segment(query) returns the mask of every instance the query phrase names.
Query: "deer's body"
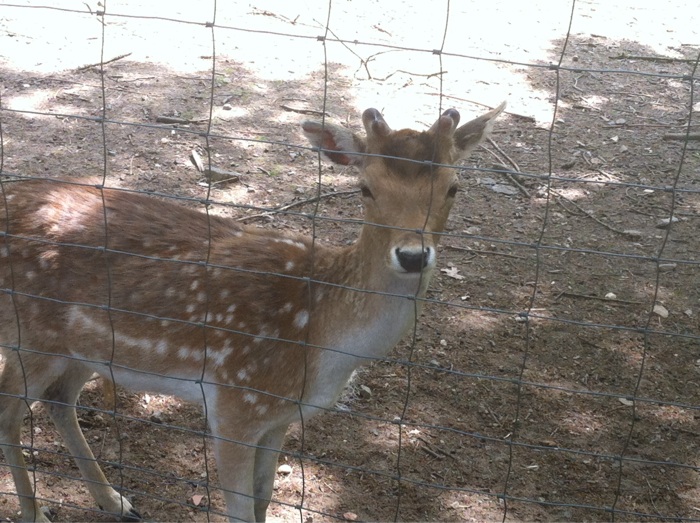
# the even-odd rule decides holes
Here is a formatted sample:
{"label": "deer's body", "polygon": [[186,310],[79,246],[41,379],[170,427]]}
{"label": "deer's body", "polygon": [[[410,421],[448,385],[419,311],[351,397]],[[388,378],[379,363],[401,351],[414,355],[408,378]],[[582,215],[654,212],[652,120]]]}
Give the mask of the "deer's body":
{"label": "deer's body", "polygon": [[[248,228],[168,202],[120,190],[96,188],[54,181],[4,183],[0,202],[0,343],[7,359],[0,381],[0,445],[13,472],[24,520],[44,521],[21,452],[19,427],[28,402],[46,400],[53,419],[101,508],[123,518],[139,518],[129,502],[109,486],[83,438],[73,407],[84,383],[94,371],[129,389],[162,393],[205,404],[216,450],[220,480],[231,519],[264,520],[271,494],[278,453],[289,423],[333,405],[354,370],[369,359],[383,357],[414,322],[435,265],[436,234],[443,229],[454,195],[455,171],[425,162],[454,163],[485,136],[501,107],[457,129],[457,111],[447,111],[429,132],[391,131],[377,111],[367,110],[363,118],[368,137],[360,138],[339,127],[308,122],[303,127],[312,142],[338,163],[360,165],[368,221],[354,245],[333,248],[311,239]],[[351,155],[359,152],[400,158]]]}

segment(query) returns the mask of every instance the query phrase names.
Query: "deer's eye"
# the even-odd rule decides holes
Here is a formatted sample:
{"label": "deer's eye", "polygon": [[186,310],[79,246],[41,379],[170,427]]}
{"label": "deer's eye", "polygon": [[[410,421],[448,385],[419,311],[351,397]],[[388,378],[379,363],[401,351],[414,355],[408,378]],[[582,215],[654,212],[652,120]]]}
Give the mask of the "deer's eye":
{"label": "deer's eye", "polygon": [[363,198],[374,198],[372,193],[368,186],[364,184],[363,183],[360,187],[361,193]]}
{"label": "deer's eye", "polygon": [[458,190],[458,186],[459,185],[455,184],[451,186],[447,194],[449,198],[453,198],[455,197]]}

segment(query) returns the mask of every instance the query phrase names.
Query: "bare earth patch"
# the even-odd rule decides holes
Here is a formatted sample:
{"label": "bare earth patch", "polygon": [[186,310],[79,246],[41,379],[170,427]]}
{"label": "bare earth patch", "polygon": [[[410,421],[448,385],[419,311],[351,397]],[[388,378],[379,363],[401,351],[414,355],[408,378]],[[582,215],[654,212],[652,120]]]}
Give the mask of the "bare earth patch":
{"label": "bare earth patch", "polygon": [[[331,27],[345,44],[321,43],[326,5],[301,8],[275,2],[262,6],[232,1],[220,10],[213,51],[209,29],[164,21],[107,17],[105,60],[131,52],[99,69],[101,28],[95,16],[0,6],[0,110],[3,173],[35,177],[105,176],[108,185],[180,197],[185,205],[233,216],[257,227],[314,233],[323,242],[344,243],[354,239],[361,211],[352,171],[318,163],[318,155],[304,146],[298,123],[321,114],[358,130],[365,105],[378,106],[392,127],[425,127],[443,107],[458,107],[464,121],[507,98],[510,112],[497,123],[492,142],[472,155],[461,175],[461,189],[439,251],[439,268],[416,332],[392,352],[390,361],[373,363],[357,375],[339,408],[290,431],[268,516],[276,521],[375,520],[485,521],[546,521],[611,519],[620,520],[700,520],[700,152],[697,141],[664,140],[666,133],[698,132],[698,37],[680,22],[698,10],[677,1],[661,12],[640,8],[631,16],[594,3],[578,4],[560,70],[547,66],[561,59],[570,6],[557,2],[534,2],[531,14],[496,3],[467,14],[465,7],[454,7],[446,50],[462,57],[385,49],[381,44],[437,49],[441,43],[410,32],[424,12],[406,1],[390,9],[367,0],[334,4]],[[145,520],[222,521],[223,501],[216,489],[216,469],[201,410],[176,399],[117,390],[118,416],[106,411],[100,382],[92,382],[81,397],[81,426],[111,481],[130,496]],[[24,434],[40,493],[60,521],[103,521],[42,407],[37,405]],[[18,506],[9,470],[0,463],[0,520],[16,521]],[[172,19],[209,20],[184,2],[173,2]],[[59,27],[75,21],[74,38],[40,33],[52,16]],[[108,12],[147,14],[148,2],[123,2]],[[309,36],[302,40],[238,30],[255,28]],[[192,162],[194,150],[207,168],[226,171],[209,177]],[[430,17],[434,36],[444,29],[444,11]],[[41,59],[31,53],[42,45],[63,49]],[[521,62],[484,64],[465,55]],[[695,73],[694,100],[686,78]]]}

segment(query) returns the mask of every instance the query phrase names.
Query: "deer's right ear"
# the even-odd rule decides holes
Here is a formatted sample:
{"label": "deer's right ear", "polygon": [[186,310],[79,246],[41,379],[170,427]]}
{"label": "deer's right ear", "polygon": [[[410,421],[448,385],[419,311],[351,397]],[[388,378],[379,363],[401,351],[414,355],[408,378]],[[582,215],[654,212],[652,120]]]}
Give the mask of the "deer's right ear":
{"label": "deer's right ear", "polygon": [[364,153],[366,149],[365,141],[360,137],[343,127],[326,122],[323,126],[320,122],[312,121],[305,121],[302,125],[302,129],[305,135],[314,148],[321,150],[324,155],[334,163],[342,165],[360,165],[363,160],[363,156],[354,153]]}

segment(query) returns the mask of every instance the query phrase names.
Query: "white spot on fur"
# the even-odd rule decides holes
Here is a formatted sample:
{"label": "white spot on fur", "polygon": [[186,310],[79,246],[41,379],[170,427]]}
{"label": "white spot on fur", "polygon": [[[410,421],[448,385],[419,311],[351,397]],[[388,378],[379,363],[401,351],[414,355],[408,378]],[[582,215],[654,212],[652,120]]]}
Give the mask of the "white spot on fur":
{"label": "white spot on fur", "polygon": [[236,376],[238,380],[242,382],[246,382],[250,380],[250,376],[248,374],[245,369],[240,369],[242,370],[239,370]]}
{"label": "white spot on fur", "polygon": [[306,250],[306,245],[302,242],[293,240],[289,238],[285,238],[283,239],[276,239],[273,241],[280,243],[284,243],[289,245],[294,246],[302,250]]}
{"label": "white spot on fur", "polygon": [[234,316],[232,315],[234,314],[228,314],[225,319],[225,323],[226,325],[230,325],[233,321]]}
{"label": "white spot on fur", "polygon": [[221,313],[216,313],[215,317],[215,321],[218,323],[221,323],[223,320],[223,314]]}
{"label": "white spot on fur", "polygon": [[280,314],[291,312],[293,305],[291,302],[287,302],[280,310]]}
{"label": "white spot on fur", "polygon": [[264,404],[263,404],[256,406],[255,410],[258,415],[262,415],[261,416],[266,414],[268,410],[268,406]]}
{"label": "white spot on fur", "polygon": [[288,261],[285,265],[285,270],[287,271],[291,271],[294,267],[295,265],[293,261]]}
{"label": "white spot on fur", "polygon": [[309,318],[309,314],[307,310],[300,310],[295,316],[293,323],[296,328],[300,330],[304,328],[308,323]]}
{"label": "white spot on fur", "polygon": [[[115,341],[116,343],[134,347],[141,350],[148,351],[152,350],[153,343],[150,339],[144,338],[137,338],[121,333],[115,333]],[[105,329],[111,329],[110,327],[104,326]]]}
{"label": "white spot on fur", "polygon": [[174,287],[170,287],[166,289],[165,293],[166,297],[171,297],[171,298],[175,296],[177,292],[175,288]]}
{"label": "white spot on fur", "polygon": [[198,301],[202,303],[206,301],[206,294],[204,291],[200,291],[197,295],[197,301]]}
{"label": "white spot on fur", "polygon": [[197,289],[199,285],[199,281],[197,280],[193,280],[190,286],[190,290],[194,291],[195,290]]}
{"label": "white spot on fur", "polygon": [[33,271],[27,271],[25,275],[28,280],[32,280],[36,277],[36,273]]}
{"label": "white spot on fur", "polygon": [[164,340],[159,340],[156,345],[155,349],[158,354],[163,355],[168,351],[168,343]]}
{"label": "white spot on fur", "polygon": [[221,299],[225,299],[230,295],[230,291],[227,289],[222,289],[220,292],[220,297]]}
{"label": "white spot on fur", "polygon": [[228,314],[229,313],[233,313],[236,309],[236,305],[235,304],[231,304],[227,309]]}
{"label": "white spot on fur", "polygon": [[191,303],[186,306],[186,312],[191,314],[192,313],[195,311],[196,307],[196,305]]}
{"label": "white spot on fur", "polygon": [[215,367],[219,367],[223,365],[228,357],[234,351],[230,346],[219,351],[210,351],[208,356],[210,360]]}
{"label": "white spot on fur", "polygon": [[256,403],[257,401],[257,395],[253,393],[250,392],[246,392],[243,396],[243,400],[247,403],[248,403],[252,405]]}
{"label": "white spot on fur", "polygon": [[266,338],[275,337],[275,334],[270,332],[267,325],[263,325],[260,330],[256,337],[254,338],[253,342],[257,344],[263,342]]}

